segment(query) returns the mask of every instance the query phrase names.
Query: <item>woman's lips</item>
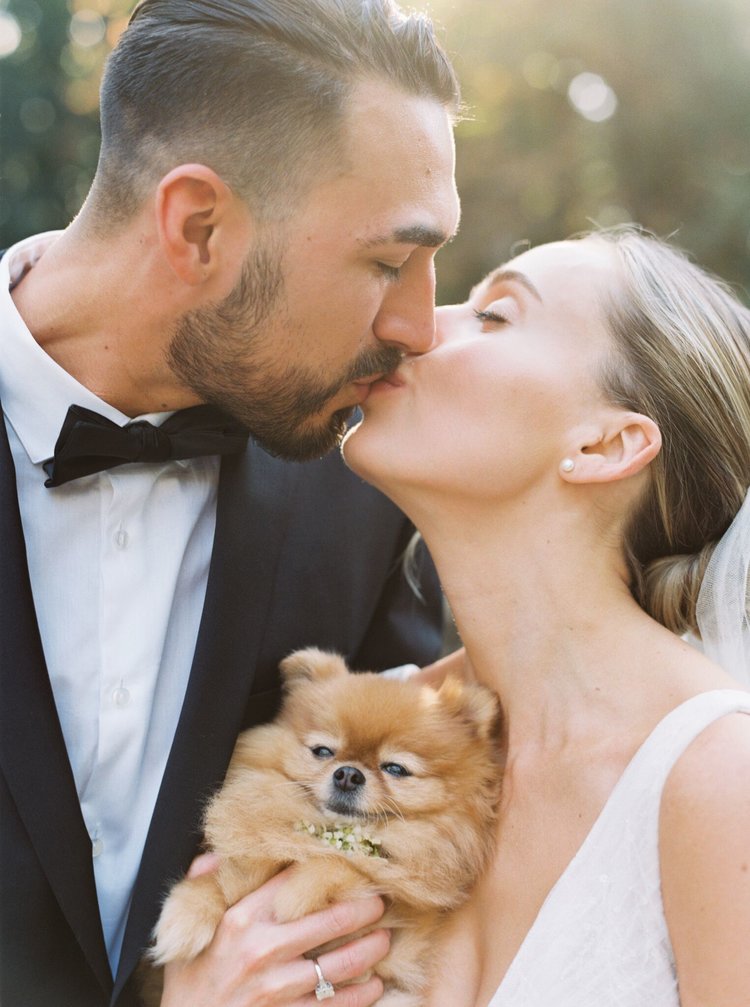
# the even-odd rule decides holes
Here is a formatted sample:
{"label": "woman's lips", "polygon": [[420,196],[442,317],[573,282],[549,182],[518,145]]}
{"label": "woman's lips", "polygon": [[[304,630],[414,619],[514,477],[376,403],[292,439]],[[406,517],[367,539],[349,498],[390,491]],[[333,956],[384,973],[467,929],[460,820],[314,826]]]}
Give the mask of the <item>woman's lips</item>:
{"label": "woman's lips", "polygon": [[371,394],[392,390],[400,387],[406,384],[398,368],[394,371],[370,377],[364,380],[352,382],[352,386],[356,391],[358,399],[358,405],[362,405],[368,399]]}

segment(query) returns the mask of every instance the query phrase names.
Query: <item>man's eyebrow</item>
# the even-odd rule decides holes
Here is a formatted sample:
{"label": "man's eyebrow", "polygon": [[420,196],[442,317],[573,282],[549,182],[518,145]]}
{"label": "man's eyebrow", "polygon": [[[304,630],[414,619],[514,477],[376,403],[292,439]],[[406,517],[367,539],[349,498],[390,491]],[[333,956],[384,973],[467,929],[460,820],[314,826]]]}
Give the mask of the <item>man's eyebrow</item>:
{"label": "man's eyebrow", "polygon": [[366,248],[394,244],[414,245],[424,247],[440,247],[453,237],[440,230],[422,225],[416,225],[410,227],[398,228],[388,234],[384,234],[361,240],[361,244]]}
{"label": "man's eyebrow", "polygon": [[472,296],[480,287],[485,288],[489,288],[496,284],[506,282],[514,282],[521,285],[527,290],[542,304],[543,300],[537,288],[526,274],[516,270],[500,267],[491,273],[479,284],[471,290]]}

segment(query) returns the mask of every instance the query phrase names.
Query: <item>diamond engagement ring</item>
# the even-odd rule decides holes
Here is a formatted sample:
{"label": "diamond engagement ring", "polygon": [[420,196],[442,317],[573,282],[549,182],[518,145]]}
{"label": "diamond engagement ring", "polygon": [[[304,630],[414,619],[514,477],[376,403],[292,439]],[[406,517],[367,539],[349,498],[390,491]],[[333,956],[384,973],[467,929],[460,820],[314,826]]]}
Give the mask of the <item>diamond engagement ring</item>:
{"label": "diamond engagement ring", "polygon": [[317,1000],[321,1001],[335,997],[335,990],[332,984],[325,978],[323,973],[317,960],[313,958],[311,960],[316,972],[318,981],[314,991]]}

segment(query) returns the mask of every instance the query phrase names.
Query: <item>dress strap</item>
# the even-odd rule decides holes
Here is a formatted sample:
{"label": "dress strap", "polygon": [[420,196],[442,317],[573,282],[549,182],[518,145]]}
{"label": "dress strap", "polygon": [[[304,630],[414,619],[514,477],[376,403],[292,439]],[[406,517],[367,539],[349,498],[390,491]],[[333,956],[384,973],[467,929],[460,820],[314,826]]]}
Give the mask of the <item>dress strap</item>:
{"label": "dress strap", "polygon": [[668,713],[659,723],[637,751],[611,795],[615,802],[617,791],[626,790],[636,787],[644,793],[660,794],[669,775],[676,762],[695,738],[708,726],[723,716],[737,712],[750,714],[750,692],[734,689],[723,689],[699,694],[690,698]]}
{"label": "dress strap", "polygon": [[631,759],[583,843],[546,898],[492,1000],[489,1007],[597,1007],[602,1004],[623,1007],[679,1007],[674,958],[662,904],[658,838],[659,811],[664,784],[677,760],[701,731],[722,716],[736,712],[750,713],[750,692],[728,689],[698,694],[675,708],[659,722]]}

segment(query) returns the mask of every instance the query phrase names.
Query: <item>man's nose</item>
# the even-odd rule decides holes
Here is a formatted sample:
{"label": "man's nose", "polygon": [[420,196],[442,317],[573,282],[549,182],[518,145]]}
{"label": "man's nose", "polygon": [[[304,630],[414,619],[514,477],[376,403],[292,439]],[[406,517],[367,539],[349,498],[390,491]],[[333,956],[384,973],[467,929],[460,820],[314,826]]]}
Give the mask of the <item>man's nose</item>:
{"label": "man's nose", "polygon": [[434,267],[418,271],[406,271],[399,280],[389,287],[373,324],[373,333],[380,341],[396,345],[407,354],[422,354],[432,347],[435,336],[435,317],[434,313],[435,281]]}

